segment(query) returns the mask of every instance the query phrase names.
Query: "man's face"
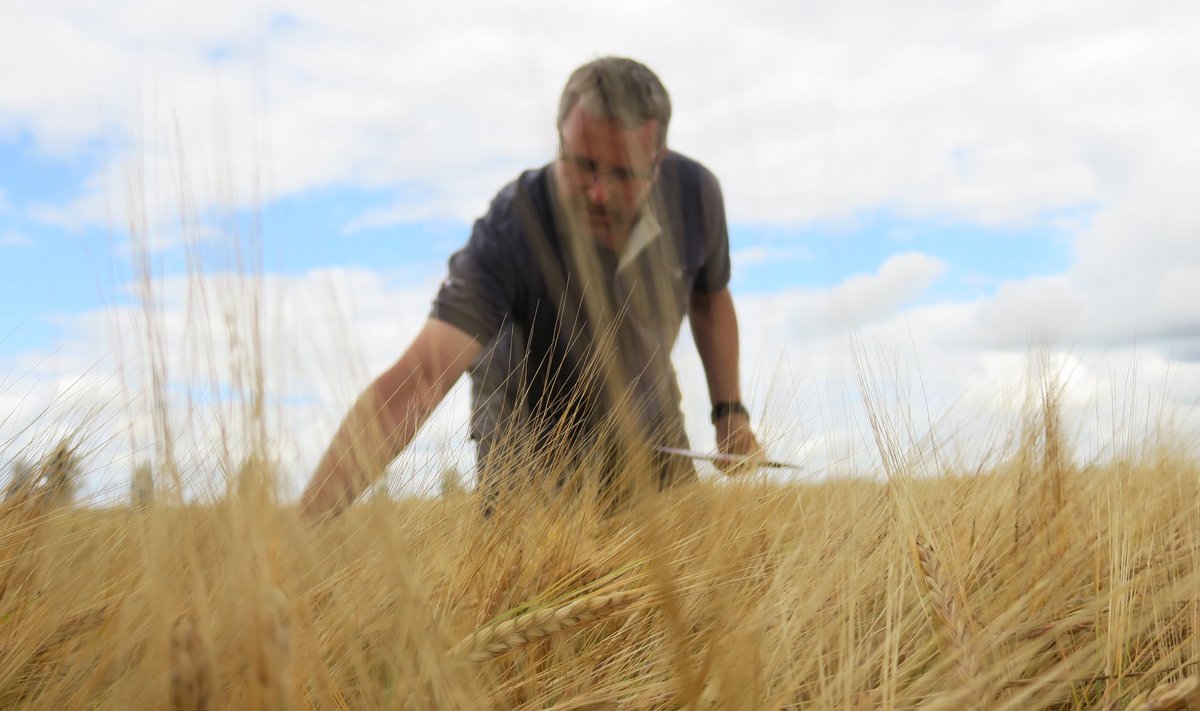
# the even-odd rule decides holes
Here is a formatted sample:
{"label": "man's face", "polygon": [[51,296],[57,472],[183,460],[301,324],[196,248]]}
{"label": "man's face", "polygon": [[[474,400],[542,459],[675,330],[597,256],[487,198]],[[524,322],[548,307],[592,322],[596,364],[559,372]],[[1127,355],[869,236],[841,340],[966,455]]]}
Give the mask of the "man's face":
{"label": "man's face", "polygon": [[637,127],[627,128],[608,120],[591,116],[577,104],[568,114],[562,125],[560,135],[560,155],[556,168],[561,201],[573,219],[594,237],[600,245],[614,249],[624,243],[639,212],[653,187],[661,151],[657,148],[658,126],[657,121],[649,121]]}

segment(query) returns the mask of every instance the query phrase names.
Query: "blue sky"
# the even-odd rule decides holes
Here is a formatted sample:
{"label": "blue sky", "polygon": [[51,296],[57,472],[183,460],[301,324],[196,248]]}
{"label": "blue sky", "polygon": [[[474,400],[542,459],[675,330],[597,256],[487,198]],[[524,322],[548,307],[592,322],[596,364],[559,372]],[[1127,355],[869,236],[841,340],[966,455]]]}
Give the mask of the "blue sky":
{"label": "blue sky", "polygon": [[[1200,398],[1200,377],[1189,354],[1200,353],[1200,309],[1192,293],[1200,277],[1200,220],[1192,204],[1200,183],[1200,138],[1191,123],[1200,108],[1191,68],[1200,64],[1200,8],[1195,4],[929,0],[917,12],[880,0],[832,6],[784,6],[767,2],[611,3],[602,8],[534,2],[504,11],[468,0],[412,8],[388,3],[218,2],[214,5],[119,0],[102,6],[50,3],[9,8],[0,43],[0,352],[0,442],[23,431],[25,416],[87,374],[106,402],[116,402],[103,372],[132,368],[139,256],[148,255],[166,329],[180,339],[173,368],[188,382],[187,329],[199,327],[179,280],[200,255],[210,279],[192,285],[230,296],[218,274],[260,245],[277,352],[281,425],[297,443],[290,459],[300,480],[357,388],[395,356],[421,319],[447,258],[503,183],[552,156],[557,95],[571,68],[602,53],[636,56],[662,75],[675,105],[669,144],[711,167],[725,191],[751,409],[781,413],[764,431],[786,433],[798,422],[819,422],[820,446],[778,437],[781,449],[805,455],[848,447],[862,428],[828,407],[855,398],[853,339],[911,353],[946,402],[982,415],[1013,412],[1011,380],[1022,378],[1031,343],[1044,343],[1071,374],[1069,401],[1083,419],[1112,404],[1108,380],[1134,362],[1185,420]],[[677,358],[694,440],[705,446],[703,375],[684,337]],[[458,436],[465,405],[457,395],[418,451],[431,452]],[[129,216],[144,218],[141,249],[130,243]],[[814,389],[829,389],[823,405],[810,399]],[[151,426],[130,414],[130,432]],[[180,418],[200,417],[180,401]]]}

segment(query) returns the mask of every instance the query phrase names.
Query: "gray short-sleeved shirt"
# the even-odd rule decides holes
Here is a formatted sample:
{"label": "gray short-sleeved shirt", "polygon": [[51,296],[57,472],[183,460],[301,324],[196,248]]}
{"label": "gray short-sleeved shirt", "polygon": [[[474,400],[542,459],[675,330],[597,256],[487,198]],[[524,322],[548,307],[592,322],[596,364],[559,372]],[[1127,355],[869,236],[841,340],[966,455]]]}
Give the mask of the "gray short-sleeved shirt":
{"label": "gray short-sleeved shirt", "polygon": [[663,159],[659,177],[623,254],[598,247],[592,238],[578,236],[568,227],[556,200],[552,164],[524,173],[495,197],[486,215],[476,221],[467,245],[450,257],[448,273],[434,301],[431,316],[448,323],[488,346],[471,371],[473,400],[472,433],[486,453],[490,441],[517,418],[538,437],[564,432],[573,438],[587,438],[616,410],[633,416],[649,444],[686,445],[679,405],[680,395],[670,358],[691,293],[714,293],[726,288],[730,274],[727,228],[722,197],[716,177],[697,162],[673,152]]}

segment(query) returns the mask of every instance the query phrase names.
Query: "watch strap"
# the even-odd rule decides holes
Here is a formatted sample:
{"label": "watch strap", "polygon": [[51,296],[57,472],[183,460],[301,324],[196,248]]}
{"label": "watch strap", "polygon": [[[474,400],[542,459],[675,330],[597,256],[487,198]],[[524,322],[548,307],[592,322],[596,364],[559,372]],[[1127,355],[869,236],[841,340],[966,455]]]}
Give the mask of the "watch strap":
{"label": "watch strap", "polygon": [[749,419],[749,412],[742,402],[735,400],[728,400],[714,403],[711,414],[711,420],[714,425],[722,419],[732,414],[741,414]]}

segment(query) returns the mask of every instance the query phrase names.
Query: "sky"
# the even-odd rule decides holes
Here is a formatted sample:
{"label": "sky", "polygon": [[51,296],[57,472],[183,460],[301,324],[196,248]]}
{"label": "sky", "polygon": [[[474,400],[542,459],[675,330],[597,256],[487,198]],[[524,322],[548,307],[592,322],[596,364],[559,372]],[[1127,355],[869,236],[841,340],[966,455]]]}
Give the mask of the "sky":
{"label": "sky", "polygon": [[[636,57],[660,74],[675,104],[668,144],[713,169],[725,194],[742,342],[745,399],[771,455],[802,463],[804,480],[847,470],[882,473],[871,413],[914,469],[932,460],[968,467],[1002,447],[1041,373],[1056,377],[1076,457],[1084,463],[1129,453],[1154,432],[1195,432],[1200,391],[1200,213],[1194,206],[1200,187],[1200,6],[1193,2],[963,1],[558,3],[218,2],[0,2],[0,368],[0,467],[81,428],[91,445],[84,493],[100,498],[122,493],[134,464],[163,462],[168,431],[181,467],[209,478],[263,435],[295,494],[360,388],[398,356],[424,319],[446,261],[505,182],[554,158],[557,95],[573,67],[608,53]],[[460,387],[394,468],[393,490],[425,491],[443,466],[471,469],[465,426],[469,403]],[[693,444],[714,448],[702,369],[685,327],[675,354]],[[263,382],[266,417],[249,417],[246,402],[255,381]]]}

